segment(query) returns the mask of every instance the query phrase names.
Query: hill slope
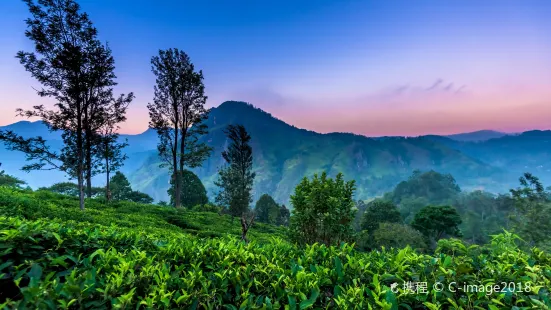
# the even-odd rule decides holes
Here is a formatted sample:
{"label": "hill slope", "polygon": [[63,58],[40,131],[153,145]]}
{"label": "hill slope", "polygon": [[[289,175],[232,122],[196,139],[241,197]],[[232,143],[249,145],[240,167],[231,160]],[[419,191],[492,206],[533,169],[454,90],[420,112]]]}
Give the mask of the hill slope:
{"label": "hill slope", "polygon": [[[261,110],[242,102],[226,102],[212,110],[208,120],[209,134],[203,139],[215,149],[212,155],[201,168],[193,170],[204,183],[210,196],[214,196],[216,189],[213,184],[217,174],[217,169],[224,164],[221,154],[227,143],[223,130],[228,124],[239,123],[244,125],[251,134],[255,168],[257,175],[255,182],[255,199],[264,193],[269,193],[279,202],[286,203],[294,188],[301,178],[325,171],[332,175],[342,171],[346,178],[357,180],[357,198],[363,199],[386,192],[417,169],[426,170],[432,169],[454,174],[462,186],[469,187],[483,186],[493,188],[498,186],[491,180],[492,176],[498,175],[500,171],[447,146],[422,137],[418,138],[398,138],[376,139],[345,133],[320,134],[291,126]],[[137,189],[146,192],[157,199],[167,200],[168,174],[166,170],[158,169],[157,151],[153,150],[143,166],[129,175],[130,180]]]}

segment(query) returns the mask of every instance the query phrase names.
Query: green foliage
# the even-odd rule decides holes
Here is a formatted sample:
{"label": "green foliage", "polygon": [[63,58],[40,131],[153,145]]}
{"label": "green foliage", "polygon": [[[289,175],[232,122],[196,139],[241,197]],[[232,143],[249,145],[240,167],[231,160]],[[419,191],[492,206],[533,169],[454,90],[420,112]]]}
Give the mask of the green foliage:
{"label": "green foliage", "polygon": [[[78,197],[79,193],[78,185],[74,183],[70,182],[59,182],[61,183],[56,183],[48,187],[39,188],[39,190],[43,190],[52,192],[65,195],[74,196]],[[96,187],[92,187],[92,197],[99,197],[104,195],[105,191],[103,188]]]}
{"label": "green foliage", "polygon": [[279,210],[279,215],[276,222],[276,225],[281,226],[287,226],[289,225],[290,217],[290,213],[289,209],[287,209],[285,205],[281,205],[280,209]]}
{"label": "green foliage", "polygon": [[[78,210],[78,198],[42,191],[35,193],[0,187],[0,294],[2,307],[9,309],[65,308],[86,309],[109,308],[196,309],[278,309],[282,308],[347,309],[425,309],[546,309],[551,307],[551,255],[536,248],[524,252],[518,245],[523,241],[509,232],[494,236],[488,245],[468,247],[459,240],[449,239],[439,241],[436,255],[421,254],[411,249],[384,249],[367,253],[357,252],[351,245],[329,246],[316,244],[297,247],[275,236],[284,237],[275,226],[256,224],[250,234],[256,241],[265,236],[261,243],[254,241],[248,244],[239,241],[240,229],[237,223],[232,226],[229,217],[211,213],[198,213],[185,210],[124,202],[114,202],[106,206],[94,199],[88,200],[85,212]],[[465,283],[478,285],[515,283],[517,290],[491,293],[436,291],[433,285],[438,281],[446,287]],[[408,281],[427,282],[427,293],[410,294],[402,285]],[[393,283],[398,283],[394,293],[390,288]],[[208,226],[217,230],[198,230]]]}
{"label": "green foliage", "polygon": [[394,222],[384,222],[378,225],[380,226],[373,232],[373,239],[374,247],[379,248],[391,248],[400,249],[409,246],[414,249],[421,250],[421,251],[427,248],[423,234],[408,225],[406,225]]}
{"label": "green foliage", "polygon": [[551,241],[548,239],[551,234],[551,200],[549,200],[549,193],[545,191],[543,186],[538,178],[529,173],[525,173],[519,180],[522,187],[511,190],[514,202],[515,210],[511,217],[514,227],[524,239],[532,245],[551,248]]}
{"label": "green foliage", "polygon": [[412,223],[412,227],[420,231],[431,240],[436,241],[446,236],[455,237],[462,236],[459,227],[462,221],[456,209],[450,206],[427,206],[420,210],[420,212],[416,214]]}
{"label": "green foliage", "polygon": [[289,228],[291,238],[300,243],[312,244],[317,242],[329,245],[339,244],[344,241],[350,241],[353,237],[353,232],[352,223],[355,213],[353,195],[355,189],[354,180],[345,182],[342,174],[338,174],[335,179],[329,178],[324,171],[319,178],[317,174],[313,176],[312,180],[305,178],[297,186],[294,193],[291,197],[291,201],[293,205],[292,215]]}
{"label": "green foliage", "polygon": [[[0,216],[20,217],[32,220],[42,218],[52,219],[71,220],[109,226],[126,227],[146,232],[161,230],[165,232],[182,232],[183,228],[187,233],[200,236],[223,236],[227,234],[234,236],[241,236],[240,224],[232,222],[231,217],[211,212],[214,207],[206,206],[197,212],[180,210],[160,206],[143,204],[130,201],[113,201],[108,204],[102,199],[86,199],[88,207],[85,213],[78,210],[78,197],[67,196],[46,191],[29,192],[22,190],[6,188],[0,188]],[[273,237],[286,237],[286,230],[270,225],[256,223],[249,232],[252,240],[259,241],[266,241]]]}
{"label": "green foliage", "polygon": [[[2,170],[0,172],[0,186],[22,188],[22,186],[26,184],[26,182],[17,178],[7,174]],[[1,167],[1,162],[0,165]]]}
{"label": "green foliage", "polygon": [[432,170],[427,172],[422,172],[416,169],[407,181],[403,181],[398,184],[393,191],[386,196],[386,198],[401,206],[402,201],[408,199],[422,197],[427,200],[428,204],[437,204],[441,205],[450,203],[462,191],[451,174],[442,174]]}
{"label": "green foliage", "polygon": [[111,177],[110,184],[111,198],[116,201],[117,200],[127,200],[128,196],[131,194],[132,190],[130,183],[124,174],[118,171]]}
{"label": "green foliage", "polygon": [[254,211],[256,215],[256,221],[264,223],[275,224],[280,216],[280,206],[275,202],[271,196],[267,194],[263,194],[256,203]]}
{"label": "green foliage", "polygon": [[184,175],[185,167],[193,168],[198,167],[210,156],[211,148],[199,139],[207,133],[207,126],[204,121],[208,118],[209,111],[205,107],[207,98],[203,81],[204,77],[201,70],[196,71],[194,65],[186,53],[176,48],[170,48],[166,50],[159,50],[159,54],[151,58],[152,71],[156,78],[156,84],[154,88],[154,101],[147,105],[150,117],[149,126],[157,131],[158,137],[158,154],[161,161],[160,167],[168,166],[174,186],[174,206],[180,208],[180,197],[182,182],[180,177]]}
{"label": "green foliage", "polygon": [[462,219],[462,223],[460,227],[463,234],[463,239],[476,244],[481,244],[489,242],[490,235],[499,233],[504,229],[510,229],[509,219],[509,215],[513,207],[511,197],[506,195],[497,196],[483,191],[474,191],[467,193],[463,193],[458,196],[454,204]]}
{"label": "green foliage", "polygon": [[366,230],[371,233],[378,229],[381,223],[397,223],[399,224],[403,222],[401,215],[396,206],[392,202],[384,200],[377,199],[369,203],[366,210],[363,215],[361,226],[361,230]]}
{"label": "green foliage", "polygon": [[220,188],[220,190],[216,198],[217,203],[227,209],[230,215],[235,216],[241,216],[248,212],[250,203],[252,202],[252,192],[253,184],[256,173],[252,171],[253,165],[253,159],[252,148],[250,144],[251,138],[243,125],[228,125],[224,132],[230,141],[228,148],[221,153],[227,166],[219,170],[218,179],[214,184]]}
{"label": "green foliage", "polygon": [[110,181],[111,199],[115,201],[124,201],[124,200],[136,202],[136,203],[149,204],[153,202],[153,199],[147,194],[132,190],[130,183],[124,174],[119,171],[117,171]]}
{"label": "green foliage", "polygon": [[125,200],[133,201],[134,202],[144,204],[149,204],[153,203],[153,198],[152,198],[148,195],[144,193],[136,191],[131,191]]}
{"label": "green foliage", "polygon": [[[181,176],[181,192],[180,196],[181,202],[181,206],[189,209],[197,205],[202,205],[208,203],[208,199],[206,190],[200,179],[192,172],[188,170],[184,170],[183,174]],[[174,200],[174,179],[171,179],[170,186],[168,192],[170,199],[170,204],[174,205],[175,201]]]}
{"label": "green foliage", "polygon": [[199,212],[206,212],[219,213],[223,210],[221,208],[212,204],[206,203],[207,204],[197,205],[191,208],[192,211]]}
{"label": "green foliage", "polygon": [[[397,309],[401,307],[408,309],[546,309],[551,306],[550,295],[551,279],[550,273],[551,256],[536,249],[529,252],[521,251],[507,234],[495,236],[491,244],[483,248],[468,248],[459,242],[452,244],[434,256],[417,253],[411,249],[375,251],[361,254],[348,245],[337,247],[314,244],[299,249],[279,239],[261,245],[254,243],[245,244],[233,238],[198,239],[185,234],[96,225],[83,222],[50,220],[28,220],[0,217],[0,242],[3,246],[0,269],[4,296],[10,298],[3,305],[11,309],[44,308],[138,308],[163,309],[183,308],[214,309],[220,308],[265,309],[300,308],[329,309]],[[434,284],[438,281],[446,287],[465,283],[478,285],[512,283],[522,287],[513,292],[507,290],[491,294],[471,292],[456,289],[456,293],[434,290]],[[412,294],[403,288],[406,281],[427,282],[427,292]],[[392,283],[398,283],[394,293],[390,288]]]}

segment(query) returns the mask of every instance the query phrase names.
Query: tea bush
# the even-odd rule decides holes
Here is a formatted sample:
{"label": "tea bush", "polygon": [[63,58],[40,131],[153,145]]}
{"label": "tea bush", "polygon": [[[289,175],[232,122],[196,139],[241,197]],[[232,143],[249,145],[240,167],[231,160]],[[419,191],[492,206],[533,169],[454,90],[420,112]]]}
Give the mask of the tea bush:
{"label": "tea bush", "polygon": [[[387,249],[365,253],[354,250],[353,245],[344,244],[339,247],[314,244],[299,248],[277,237],[266,237],[270,227],[277,236],[277,227],[265,226],[266,231],[257,231],[265,240],[245,244],[236,237],[213,230],[221,238],[205,238],[185,233],[179,226],[162,221],[162,212],[173,215],[180,211],[158,209],[140,212],[145,206],[122,204],[115,208],[102,206],[90,207],[86,211],[72,214],[66,208],[57,206],[52,200],[36,199],[39,194],[14,192],[13,198],[0,195],[0,307],[11,309],[108,309],[112,308],[167,309],[175,308],[194,309],[300,309],[310,308],[403,309],[550,309],[551,255],[534,248],[527,252],[520,249],[515,235],[506,232],[493,237],[492,242],[484,246],[467,246],[457,239],[441,240],[434,255],[420,254],[408,247],[399,250]],[[463,283],[481,285],[498,284],[502,282],[522,284],[522,289],[491,293],[459,290]],[[189,222],[201,226],[212,214],[181,212]],[[427,282],[426,293],[410,293],[404,284],[410,282]],[[27,206],[39,210],[41,218],[33,218],[23,209]],[[72,220],[47,214],[45,210],[67,214]],[[445,289],[440,292],[434,284],[439,282]],[[54,201],[64,199],[52,195]],[[232,224],[229,219],[223,226]],[[110,218],[114,213],[118,219]]]}
{"label": "tea bush", "polygon": [[[86,212],[81,212],[78,207],[78,198],[40,190],[36,192],[0,187],[0,215],[12,217],[16,216],[28,219],[38,219],[42,218],[70,220],[100,224],[109,226],[113,224],[120,227],[138,228],[145,231],[158,228],[178,232],[185,231],[190,234],[202,236],[222,236],[228,234],[241,236],[241,227],[238,220],[232,220],[230,216],[209,212],[203,212],[191,211],[125,201],[117,201],[106,204],[103,198],[86,199]],[[258,223],[248,232],[252,238],[261,241],[268,241],[274,236],[285,238],[286,230],[280,227]]]}

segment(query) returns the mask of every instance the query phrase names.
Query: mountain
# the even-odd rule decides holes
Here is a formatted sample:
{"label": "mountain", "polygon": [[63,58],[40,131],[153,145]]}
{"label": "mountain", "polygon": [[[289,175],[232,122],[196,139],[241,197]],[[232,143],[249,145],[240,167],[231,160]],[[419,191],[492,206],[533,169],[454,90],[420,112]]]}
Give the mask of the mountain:
{"label": "mountain", "polygon": [[505,133],[491,130],[481,130],[479,131],[449,135],[445,136],[453,140],[467,142],[475,142],[486,141],[491,139],[500,138],[509,134]]}
{"label": "mountain", "polygon": [[[401,181],[409,177],[414,170],[434,170],[444,173],[451,173],[464,190],[482,189],[494,192],[504,192],[518,184],[518,178],[523,172],[530,171],[545,180],[551,163],[551,131],[541,131],[528,132],[518,135],[507,135],[477,142],[463,141],[443,136],[399,137],[372,138],[348,133],[321,134],[292,126],[249,104],[232,101],[221,104],[212,110],[206,123],[209,127],[209,133],[201,139],[214,148],[212,155],[205,161],[202,167],[193,170],[202,180],[212,200],[217,190],[214,185],[218,168],[224,165],[221,153],[228,143],[223,131],[228,124],[242,123],[251,134],[254,159],[254,168],[257,174],[254,187],[255,200],[264,193],[268,193],[281,203],[288,203],[294,188],[303,177],[326,171],[332,176],[342,171],[346,179],[356,179],[356,199],[365,199],[381,195],[390,190]],[[126,151],[129,157],[122,170],[128,177],[134,189],[148,193],[156,200],[168,200],[166,191],[169,183],[168,171],[159,167],[159,160],[156,149],[157,137],[155,130],[149,129],[143,133],[135,135],[121,135],[121,140],[127,140],[129,145]],[[66,179],[60,172],[34,172],[30,175],[17,170],[26,163],[21,153],[6,151],[0,143],[0,161],[7,172],[28,181],[31,187],[46,186]],[[61,146],[57,133],[49,133],[41,122],[19,122],[0,129],[11,129],[21,134],[39,133],[50,136],[52,145]],[[104,184],[103,176],[98,176],[93,180],[99,185]]]}
{"label": "mountain", "polygon": [[[456,150],[471,157],[476,158],[487,164],[505,171],[517,178],[524,172],[530,172],[539,177],[545,186],[551,184],[551,131],[534,130],[512,135],[507,135],[496,139],[492,139],[482,142],[471,142],[457,141],[449,138],[438,136],[426,136],[426,138]],[[518,186],[515,182],[514,186]]]}
{"label": "mountain", "polygon": [[[294,127],[251,105],[241,102],[226,102],[211,111],[207,124],[210,132],[203,140],[214,148],[214,152],[201,168],[193,169],[203,182],[211,198],[215,195],[216,189],[213,183],[216,179],[218,168],[224,164],[221,154],[227,143],[223,130],[228,124],[240,123],[244,125],[251,134],[255,168],[257,175],[255,182],[255,199],[264,193],[269,193],[279,202],[287,203],[295,187],[303,177],[326,171],[332,176],[343,171],[345,178],[357,180],[357,198],[363,199],[382,194],[410,175],[414,169],[426,170],[434,169],[440,172],[452,173],[465,188],[477,188],[481,187],[497,191],[503,190],[501,184],[495,182],[493,176],[502,175],[502,171],[445,145],[423,137],[414,138],[392,137],[377,139],[346,133],[322,134]],[[141,168],[129,174],[129,179],[138,189],[146,192],[157,199],[167,200],[168,171],[158,168],[159,162],[154,149]]]}

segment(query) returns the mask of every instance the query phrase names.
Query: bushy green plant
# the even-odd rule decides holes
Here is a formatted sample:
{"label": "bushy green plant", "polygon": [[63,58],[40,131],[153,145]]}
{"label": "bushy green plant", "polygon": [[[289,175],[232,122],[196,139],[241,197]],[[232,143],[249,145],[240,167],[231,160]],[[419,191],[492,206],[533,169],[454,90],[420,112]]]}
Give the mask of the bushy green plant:
{"label": "bushy green plant", "polygon": [[271,196],[267,194],[263,194],[258,200],[255,205],[254,212],[255,210],[256,218],[258,222],[274,224],[276,223],[280,214],[280,206],[275,202]]}
{"label": "bushy green plant", "polygon": [[222,210],[222,208],[217,206],[213,204],[205,203],[207,204],[203,204],[197,205],[191,208],[192,211],[199,212],[203,212],[220,213]]}
{"label": "bushy green plant", "polygon": [[305,178],[296,186],[295,191],[291,198],[293,209],[289,227],[290,231],[290,236],[295,242],[311,244],[317,242],[328,245],[337,244],[341,242],[350,241],[353,239],[353,231],[352,224],[355,214],[353,195],[355,188],[354,181],[344,181],[344,176],[340,173],[333,179],[328,177],[326,172],[322,172],[321,176],[314,175],[312,180]]}
{"label": "bushy green plant", "polygon": [[383,247],[388,248],[395,248],[399,249],[409,246],[415,249],[423,251],[427,249],[427,247],[424,236],[418,231],[405,224],[382,222],[379,226],[373,233],[373,243],[374,247],[379,248]]}
{"label": "bushy green plant", "polygon": [[[181,188],[180,192],[181,206],[190,209],[198,205],[203,205],[208,203],[207,192],[203,184],[196,174],[186,169],[183,172],[180,178],[181,182]],[[170,205],[174,205],[174,178],[171,178],[170,182],[170,186],[167,192],[168,192],[170,199]]]}
{"label": "bushy green plant", "polygon": [[361,229],[372,233],[379,228],[380,223],[402,223],[403,221],[400,213],[397,208],[392,202],[384,200],[377,199],[368,203],[367,207],[362,217]]}

